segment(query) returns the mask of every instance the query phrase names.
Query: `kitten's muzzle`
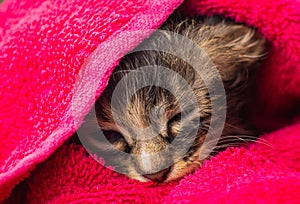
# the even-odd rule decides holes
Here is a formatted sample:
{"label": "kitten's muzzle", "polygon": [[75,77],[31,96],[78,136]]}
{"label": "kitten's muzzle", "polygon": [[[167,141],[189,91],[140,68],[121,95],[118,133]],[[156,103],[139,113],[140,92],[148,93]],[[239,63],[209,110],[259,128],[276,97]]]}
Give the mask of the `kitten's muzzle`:
{"label": "kitten's muzzle", "polygon": [[152,174],[148,174],[142,175],[146,178],[156,182],[164,182],[162,181],[166,180],[167,176],[170,171],[171,168],[170,167],[168,168]]}

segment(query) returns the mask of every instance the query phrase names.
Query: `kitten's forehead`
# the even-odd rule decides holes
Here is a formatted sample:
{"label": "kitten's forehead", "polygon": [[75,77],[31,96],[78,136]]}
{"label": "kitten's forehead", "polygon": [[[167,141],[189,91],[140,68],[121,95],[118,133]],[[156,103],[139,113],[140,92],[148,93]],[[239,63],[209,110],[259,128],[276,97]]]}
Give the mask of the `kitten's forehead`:
{"label": "kitten's forehead", "polygon": [[132,97],[127,100],[127,105],[126,103],[116,107],[116,108],[111,110],[116,112],[115,115],[122,124],[122,125],[130,127],[145,128],[150,126],[161,126],[167,123],[170,118],[179,109],[178,103],[173,95],[159,87],[155,87],[146,87],[136,92]]}
{"label": "kitten's forehead", "polygon": [[[138,89],[136,85],[141,79],[136,77],[126,84],[126,87],[122,93],[115,96],[114,102],[111,94],[115,91],[115,87],[126,73],[122,72],[118,72],[117,76],[112,77],[109,86],[106,90],[100,105],[106,110],[106,117],[108,112],[112,111],[116,114],[109,114],[111,123],[117,119],[121,125],[121,126],[130,127],[134,125],[142,128],[147,127],[151,124],[151,118],[153,119],[152,123],[165,123],[174,116],[182,111],[190,108],[190,106],[206,106],[198,109],[207,109],[209,101],[207,94],[206,86],[200,78],[192,76],[195,74],[190,74],[186,69],[182,67],[181,76],[185,78],[184,74],[188,75],[189,84],[183,85],[177,77],[171,76],[166,76],[165,82],[166,81],[172,85],[172,91],[158,86],[151,85]],[[198,104],[191,104],[191,99],[196,96],[198,101],[194,101]],[[190,86],[193,90],[192,92],[187,91],[186,86]],[[154,75],[154,80],[159,80],[160,75]]]}

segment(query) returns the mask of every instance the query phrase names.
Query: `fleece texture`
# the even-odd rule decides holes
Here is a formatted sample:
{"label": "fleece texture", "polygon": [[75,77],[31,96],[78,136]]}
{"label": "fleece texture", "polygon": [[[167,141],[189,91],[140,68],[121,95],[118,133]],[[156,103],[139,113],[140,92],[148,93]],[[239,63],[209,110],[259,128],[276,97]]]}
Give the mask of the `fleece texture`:
{"label": "fleece texture", "polygon": [[[236,201],[250,203],[257,201],[261,203],[274,203],[278,202],[295,203],[299,200],[300,191],[300,125],[299,106],[300,100],[300,2],[296,0],[244,0],[187,0],[180,6],[188,14],[212,15],[220,14],[257,28],[271,43],[269,56],[258,75],[256,85],[255,106],[252,111],[253,117],[258,127],[267,130],[278,129],[260,137],[264,144],[258,142],[245,148],[231,148],[207,162],[201,169],[179,181],[168,184],[142,183],[127,178],[101,166],[88,155],[80,145],[66,143],[61,146],[74,132],[105,87],[112,71],[122,56],[149,35],[149,31],[142,36],[134,36],[111,49],[100,45],[127,31],[154,29],[158,28],[182,1],[178,0],[166,0],[150,1],[142,0],[112,1],[42,0],[6,0],[0,6],[0,65],[1,69],[0,82],[0,126],[0,201],[8,197],[17,184],[31,174],[25,194],[28,203],[37,203],[130,202],[135,201],[141,203],[176,202],[187,203],[200,201],[214,203],[224,202],[231,203]],[[85,73],[83,83],[87,89],[91,81],[96,82],[95,96],[80,101],[75,117],[72,108],[72,99],[78,91],[77,79],[83,76],[79,69],[89,62],[91,53],[98,47],[98,53],[104,53],[108,56],[91,72]]]}
{"label": "fleece texture", "polygon": [[[29,181],[29,190],[26,199],[32,203],[79,203],[83,202],[100,203],[118,202],[123,203],[184,203],[299,203],[300,183],[300,143],[299,139],[300,125],[296,125],[264,136],[263,142],[243,148],[230,148],[208,161],[195,173],[186,177],[180,181],[167,184],[143,183],[129,179],[104,167],[87,155],[82,146],[74,144],[66,144],[47,162],[38,167]],[[279,141],[278,138],[284,138]]]}

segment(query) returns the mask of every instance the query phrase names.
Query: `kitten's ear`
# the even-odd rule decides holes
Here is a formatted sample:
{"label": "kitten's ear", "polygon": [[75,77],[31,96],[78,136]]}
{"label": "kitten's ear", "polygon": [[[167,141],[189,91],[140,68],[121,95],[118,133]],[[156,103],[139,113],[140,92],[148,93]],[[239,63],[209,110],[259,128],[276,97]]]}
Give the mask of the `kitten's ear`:
{"label": "kitten's ear", "polygon": [[249,68],[256,65],[264,59],[266,55],[267,43],[266,39],[258,32],[252,28],[247,27],[243,25],[239,25],[227,24],[223,23],[218,29],[215,29],[214,37],[211,41],[209,47],[206,49],[210,57],[219,70],[220,73],[224,81],[236,81],[238,77],[242,77],[243,75],[247,75],[248,69]]}

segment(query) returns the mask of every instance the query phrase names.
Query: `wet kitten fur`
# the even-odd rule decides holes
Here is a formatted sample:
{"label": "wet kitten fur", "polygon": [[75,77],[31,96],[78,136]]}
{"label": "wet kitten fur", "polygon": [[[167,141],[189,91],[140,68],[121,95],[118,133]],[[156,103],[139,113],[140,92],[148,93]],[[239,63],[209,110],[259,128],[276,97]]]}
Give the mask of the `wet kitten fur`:
{"label": "wet kitten fur", "polygon": [[[174,139],[179,132],[192,127],[194,123],[193,118],[201,117],[201,126],[192,145],[183,157],[162,156],[145,162],[142,158],[135,161],[128,161],[128,158],[115,158],[115,161],[105,161],[109,165],[124,170],[129,177],[142,181],[169,181],[178,179],[192,172],[200,166],[203,161],[199,159],[199,155],[205,154],[205,148],[202,144],[205,138],[210,124],[211,110],[211,98],[216,96],[209,96],[206,86],[201,78],[189,64],[178,57],[171,54],[155,51],[140,51],[126,55],[116,68],[105,91],[96,103],[96,110],[98,123],[114,147],[119,150],[133,155],[156,154],[167,147]],[[241,112],[247,101],[246,90],[250,82],[248,78],[251,71],[262,59],[266,51],[266,40],[252,28],[225,20],[219,17],[205,17],[183,18],[176,14],[169,18],[160,29],[170,31],[184,36],[195,42],[205,51],[216,66],[223,80],[227,101],[227,107],[218,107],[219,109],[227,108],[226,122],[221,139],[214,151],[238,141],[247,140],[247,136],[255,134],[248,122],[240,118]],[[116,111],[118,119],[123,123],[118,128],[112,118],[110,100],[115,87],[123,76],[132,70],[149,65],[158,65],[166,67],[180,74],[192,88],[197,98],[199,106],[199,111],[192,113],[189,119],[181,118],[178,102],[172,93],[160,87],[150,86],[137,90],[131,99],[128,107],[124,104],[119,104]],[[150,125],[151,109],[155,106],[163,110],[164,120],[158,116],[155,124],[162,127],[159,135],[149,140],[138,140],[139,134],[129,127],[134,126],[144,128]],[[169,33],[163,32],[166,37],[163,42],[169,50],[179,49],[188,58],[193,50],[172,47],[172,42],[166,42]],[[150,45],[154,48],[163,40],[153,34],[139,46]],[[181,98],[191,98],[175,81],[174,86]],[[207,72],[205,77],[213,87],[215,77],[214,73]],[[98,154],[115,154],[102,148],[98,144],[93,142],[95,146],[99,146]],[[200,60],[203,58],[199,56],[196,69],[200,69],[207,63]],[[169,168],[163,167],[164,163],[171,160],[175,163]],[[136,77],[135,81],[144,80]],[[164,80],[172,82],[172,78]],[[181,140],[184,144],[186,138]],[[133,83],[130,88],[135,88]],[[128,97],[126,92],[123,97]],[[181,147],[177,147],[179,152]]]}

